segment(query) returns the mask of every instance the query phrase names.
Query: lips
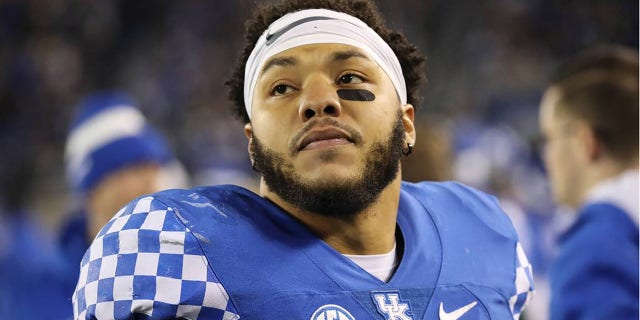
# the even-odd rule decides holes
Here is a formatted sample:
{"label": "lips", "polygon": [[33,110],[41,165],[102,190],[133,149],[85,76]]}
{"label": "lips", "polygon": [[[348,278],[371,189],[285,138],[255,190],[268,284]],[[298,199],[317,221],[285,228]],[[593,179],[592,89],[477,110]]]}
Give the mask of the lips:
{"label": "lips", "polygon": [[[353,139],[345,132],[337,128],[329,127],[331,128],[326,128],[313,130],[304,136],[301,140],[298,145],[298,151],[304,150],[306,148],[311,144],[324,143],[330,145],[345,144],[343,142],[354,143]],[[344,140],[341,144],[339,140]]]}

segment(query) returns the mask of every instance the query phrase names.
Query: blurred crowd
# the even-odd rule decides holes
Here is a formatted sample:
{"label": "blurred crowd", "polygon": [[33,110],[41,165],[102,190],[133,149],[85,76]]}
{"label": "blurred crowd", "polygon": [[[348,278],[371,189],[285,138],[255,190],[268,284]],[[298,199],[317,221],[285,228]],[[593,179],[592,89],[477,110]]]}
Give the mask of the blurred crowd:
{"label": "blurred crowd", "polygon": [[[59,234],[65,220],[80,206],[83,198],[75,194],[65,169],[65,147],[79,103],[92,92],[114,89],[126,91],[146,118],[166,138],[167,147],[183,165],[192,185],[234,183],[253,188],[257,182],[250,166],[241,122],[233,118],[225,84],[242,44],[243,22],[256,0],[212,1],[81,1],[75,0],[25,1],[0,1],[0,220],[0,260],[17,249],[17,245],[47,248]],[[451,1],[443,0],[377,1],[391,26],[404,32],[427,56],[427,82],[417,114],[418,142],[413,155],[402,161],[406,181],[455,179],[497,195],[518,229],[539,280],[537,293],[526,319],[545,319],[545,278],[549,262],[553,257],[554,237],[569,218],[552,200],[536,143],[539,100],[551,70],[578,51],[597,44],[616,43],[638,48],[638,0],[569,0],[565,1],[531,0]],[[34,264],[38,257],[25,257],[24,265]],[[38,235],[35,239],[20,238],[28,233]]]}

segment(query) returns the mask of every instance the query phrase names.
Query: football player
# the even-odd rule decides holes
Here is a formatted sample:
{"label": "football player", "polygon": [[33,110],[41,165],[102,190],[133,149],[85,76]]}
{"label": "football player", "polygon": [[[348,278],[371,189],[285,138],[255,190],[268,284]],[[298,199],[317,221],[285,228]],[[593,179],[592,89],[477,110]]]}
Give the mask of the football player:
{"label": "football player", "polygon": [[293,0],[259,8],[248,22],[247,43],[234,74],[228,83],[244,127],[253,167],[261,176],[259,194],[233,185],[214,186],[163,192],[139,198],[122,209],[100,232],[81,262],[81,276],[73,298],[77,319],[183,318],[188,319],[510,319],[517,318],[532,294],[531,269],[511,223],[494,198],[457,183],[403,183],[399,158],[410,154],[416,139],[413,123],[418,86],[423,77],[423,58],[404,36],[387,28],[372,1],[330,0],[306,1]]}

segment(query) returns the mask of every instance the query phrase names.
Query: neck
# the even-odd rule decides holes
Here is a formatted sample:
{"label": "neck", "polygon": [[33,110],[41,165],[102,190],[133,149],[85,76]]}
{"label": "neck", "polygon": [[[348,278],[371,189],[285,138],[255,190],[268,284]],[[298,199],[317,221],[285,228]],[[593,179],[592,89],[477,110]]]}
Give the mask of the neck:
{"label": "neck", "polygon": [[608,158],[593,164],[588,170],[585,170],[585,183],[581,193],[581,202],[584,202],[587,195],[596,185],[605,180],[618,176],[625,171],[633,169],[638,171],[638,163],[637,159],[628,163],[622,163]]}
{"label": "neck", "polygon": [[377,200],[364,210],[356,214],[354,219],[347,220],[305,211],[289,203],[270,190],[263,179],[260,186],[260,195],[272,201],[309,228],[321,239],[342,254],[351,254],[366,255],[387,253],[392,250],[395,243],[395,231],[401,181],[401,175],[399,175],[382,191]]}

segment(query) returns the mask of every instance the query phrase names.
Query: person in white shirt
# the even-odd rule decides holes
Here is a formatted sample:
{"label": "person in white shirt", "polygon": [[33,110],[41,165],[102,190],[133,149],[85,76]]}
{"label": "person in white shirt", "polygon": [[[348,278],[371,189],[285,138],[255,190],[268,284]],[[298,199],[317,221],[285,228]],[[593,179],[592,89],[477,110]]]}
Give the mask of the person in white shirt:
{"label": "person in white shirt", "polygon": [[577,210],[576,222],[560,237],[560,251],[551,272],[551,319],[638,319],[639,284],[638,269],[638,100],[638,53],[622,47],[607,46],[588,50],[561,68],[544,95],[540,112],[540,127],[546,142],[544,156],[554,196],[558,202]]}

